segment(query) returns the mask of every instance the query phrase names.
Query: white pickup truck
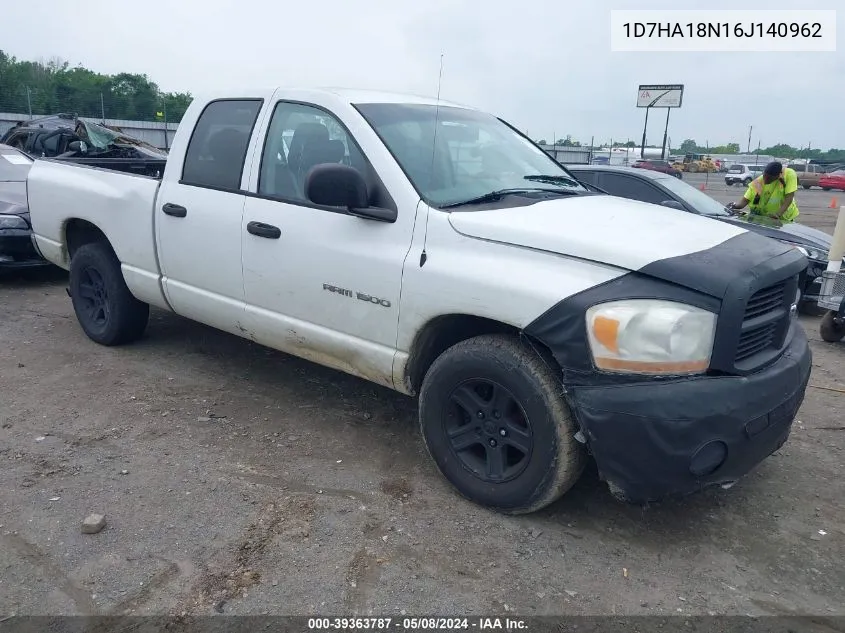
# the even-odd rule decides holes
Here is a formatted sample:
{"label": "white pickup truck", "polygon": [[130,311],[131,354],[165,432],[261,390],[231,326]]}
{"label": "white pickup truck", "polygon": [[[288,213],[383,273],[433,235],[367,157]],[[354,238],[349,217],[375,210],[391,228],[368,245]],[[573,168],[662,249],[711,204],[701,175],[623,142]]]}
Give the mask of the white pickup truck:
{"label": "white pickup truck", "polygon": [[725,223],[590,191],[514,127],[479,110],[434,100],[368,92],[280,89],[222,93],[194,100],[180,125],[161,179],[38,159],[27,180],[35,246],[46,259],[70,271],[69,292],[82,329],[103,346],[127,343],[143,336],[151,305],[420,398],[419,417],[424,442],[442,474],[467,498],[506,513],[530,512],[548,505],[575,484],[590,454],[615,497],[641,503],[736,480],[785,443],[810,375],[811,356],[805,334],[794,318],[797,282],[807,260],[795,249]]}

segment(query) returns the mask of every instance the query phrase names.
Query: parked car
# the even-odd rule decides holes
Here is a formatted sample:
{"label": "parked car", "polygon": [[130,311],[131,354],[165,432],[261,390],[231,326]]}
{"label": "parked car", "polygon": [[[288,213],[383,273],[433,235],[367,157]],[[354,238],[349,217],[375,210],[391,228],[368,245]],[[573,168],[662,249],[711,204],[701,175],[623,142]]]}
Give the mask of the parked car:
{"label": "parked car", "polygon": [[797,173],[799,185],[805,189],[809,189],[814,186],[820,186],[820,180],[825,173],[824,167],[816,164],[798,163],[792,163],[787,165]]}
{"label": "parked car", "polygon": [[731,186],[738,183],[747,186],[751,183],[753,179],[761,175],[765,167],[764,165],[757,165],[735,164],[730,166],[725,174],[725,181],[726,185]]}
{"label": "parked car", "polygon": [[845,191],[845,170],[838,170],[833,172],[824,174],[819,178],[819,185],[824,191],[835,190],[840,190]]}
{"label": "parked car", "polygon": [[178,127],[162,180],[54,161],[37,161],[28,176],[28,192],[37,246],[47,259],[70,270],[69,293],[79,324],[92,341],[109,346],[141,338],[151,304],[263,344],[419,397],[420,426],[427,449],[441,472],[465,497],[507,513],[531,512],[550,504],[580,478],[588,450],[616,498],[636,502],[732,483],[786,442],[811,372],[808,341],[792,310],[805,257],[795,249],[732,225],[590,191],[528,138],[493,115],[437,100],[369,92],[281,89],[213,94],[194,100]]}
{"label": "parked car", "polygon": [[647,169],[668,174],[682,180],[682,172],[671,165],[668,161],[656,160],[638,160],[631,166],[634,168]]}
{"label": "parked car", "polygon": [[167,153],[145,142],[105,126],[78,118],[73,115],[61,114],[19,123],[4,134],[0,142],[17,148],[35,157],[55,158],[96,167],[103,167],[155,177],[160,176],[165,164]]}
{"label": "parked car", "polygon": [[661,205],[709,217],[738,226],[797,248],[809,258],[809,266],[802,280],[799,308],[806,314],[819,314],[816,304],[819,296],[822,272],[826,269],[832,236],[819,230],[797,223],[782,223],[776,220],[756,217],[745,219],[736,216],[727,210],[724,205],[693,186],[658,173],[612,166],[604,167],[572,165],[567,168],[583,182],[596,186],[612,195]]}
{"label": "parked car", "polygon": [[33,247],[30,217],[27,202],[26,178],[33,162],[32,158],[16,149],[0,143],[0,269],[18,268],[50,265],[47,261],[40,257]]}

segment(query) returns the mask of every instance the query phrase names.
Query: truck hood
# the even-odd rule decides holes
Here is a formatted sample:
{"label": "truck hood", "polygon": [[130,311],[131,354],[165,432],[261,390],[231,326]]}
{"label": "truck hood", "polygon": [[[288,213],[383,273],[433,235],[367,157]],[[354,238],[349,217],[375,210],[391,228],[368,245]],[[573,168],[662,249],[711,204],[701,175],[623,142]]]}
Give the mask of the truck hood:
{"label": "truck hood", "polygon": [[455,231],[465,236],[535,249],[598,262],[634,271],[656,261],[680,256],[709,249],[746,232],[740,227],[688,213],[678,213],[675,209],[604,195],[550,199],[528,206],[478,211],[452,211],[448,220]]}

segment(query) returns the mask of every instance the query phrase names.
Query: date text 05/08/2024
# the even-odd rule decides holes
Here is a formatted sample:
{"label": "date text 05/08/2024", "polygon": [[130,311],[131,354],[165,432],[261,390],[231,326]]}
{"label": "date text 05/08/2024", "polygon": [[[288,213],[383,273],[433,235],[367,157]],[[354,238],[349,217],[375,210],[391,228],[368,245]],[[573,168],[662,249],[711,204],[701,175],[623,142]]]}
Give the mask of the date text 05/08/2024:
{"label": "date text 05/08/2024", "polygon": [[823,38],[821,23],[774,22],[770,23],[756,22],[741,23],[719,22],[690,22],[686,23],[672,22],[625,22],[623,26],[626,38],[760,38],[768,37],[775,38]]}
{"label": "date text 05/08/2024", "polygon": [[323,618],[317,617],[308,619],[308,630],[315,631],[368,631],[372,633],[403,630],[412,631],[465,631],[469,630],[512,631],[522,631],[527,633],[528,627],[524,620],[516,618],[482,617],[467,618],[463,617],[448,618],[440,617],[404,617],[400,618],[384,617],[339,617]]}

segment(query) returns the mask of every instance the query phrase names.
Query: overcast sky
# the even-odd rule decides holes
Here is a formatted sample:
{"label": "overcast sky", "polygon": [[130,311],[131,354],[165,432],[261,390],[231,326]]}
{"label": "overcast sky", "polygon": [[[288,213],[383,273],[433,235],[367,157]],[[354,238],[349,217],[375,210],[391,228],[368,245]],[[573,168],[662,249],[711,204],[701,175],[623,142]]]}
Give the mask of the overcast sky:
{"label": "overcast sky", "polygon": [[[309,2],[258,0],[175,0],[168,9],[165,2],[140,3],[121,0],[33,0],[6,5],[1,48],[21,59],[61,58],[104,73],[129,72],[146,74],[164,90],[193,91],[236,85],[345,86],[435,95],[441,51],[445,56],[441,97],[495,112],[537,139],[570,134],[579,141],[640,140],[644,111],[634,108],[639,83],[683,83],[686,87],[682,109],[673,110],[668,134],[676,148],[685,137],[713,145],[736,141],[746,148],[749,124],[754,126],[752,146],[784,142],[799,146],[844,148],[845,41],[836,53],[611,53],[609,33],[610,9],[838,8],[838,33],[842,41],[845,6],[840,0],[803,0],[799,3],[776,0],[745,0],[739,5],[721,0],[589,0],[320,0]],[[648,143],[661,143],[665,110],[654,110],[649,120]]]}

